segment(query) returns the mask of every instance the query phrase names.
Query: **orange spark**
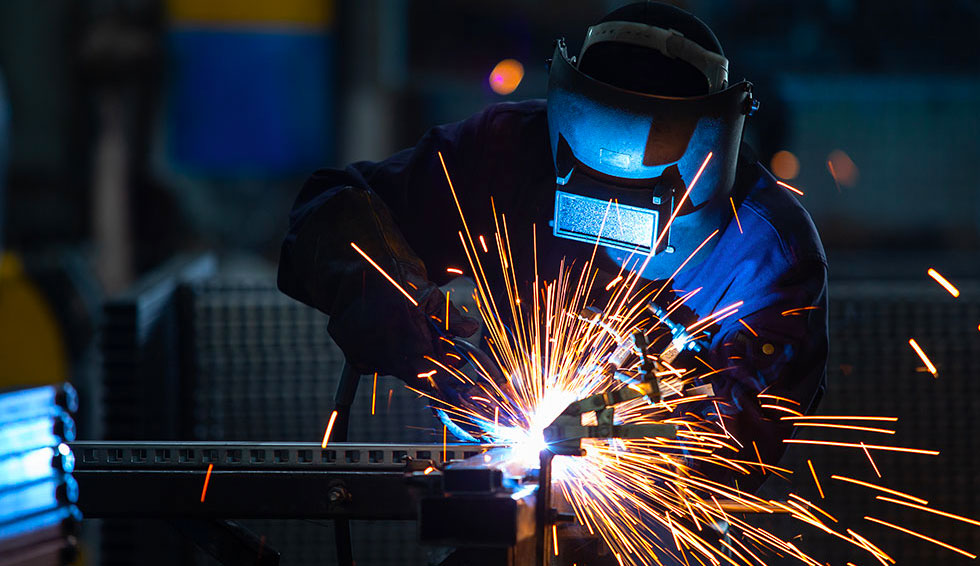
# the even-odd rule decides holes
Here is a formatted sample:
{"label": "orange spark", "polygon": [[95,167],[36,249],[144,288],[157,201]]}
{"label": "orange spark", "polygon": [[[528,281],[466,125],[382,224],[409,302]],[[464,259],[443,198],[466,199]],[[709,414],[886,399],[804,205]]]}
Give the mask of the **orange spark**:
{"label": "orange spark", "polygon": [[778,401],[782,401],[799,406],[802,404],[797,401],[787,398],[770,394],[763,393],[759,393],[756,397],[763,398],[768,398],[773,399]]}
{"label": "orange spark", "polygon": [[759,450],[755,441],[752,441],[752,444],[761,468],[764,474],[766,473],[765,467],[766,469],[766,467],[762,460]]}
{"label": "orange spark", "polygon": [[430,371],[417,374],[417,377],[421,379],[425,379],[430,377],[435,374],[438,370],[432,370]]}
{"label": "orange spark", "polygon": [[376,394],[377,388],[377,382],[378,374],[379,373],[375,372],[373,378],[372,400],[371,403],[371,415],[375,415]]}
{"label": "orange spark", "polygon": [[325,431],[323,439],[321,444],[321,448],[326,448],[336,419],[338,414],[337,410],[334,410],[331,414],[328,424]]}
{"label": "orange spark", "polygon": [[895,434],[894,430],[871,427],[866,427],[850,425],[841,425],[828,423],[810,422],[794,422],[793,426],[811,427],[830,428],[842,429],[866,432],[889,434]]}
{"label": "orange spark", "polygon": [[446,294],[446,298],[445,327],[446,331],[449,331],[450,325],[450,308],[451,304],[450,299],[450,295],[451,291],[447,289]]}
{"label": "orange spark", "polygon": [[608,291],[620,281],[623,279],[623,275],[616,275],[618,276],[608,283],[605,287],[605,290]]}
{"label": "orange spark", "polygon": [[760,408],[766,408],[784,412],[791,414],[793,416],[804,416],[801,412],[790,408],[779,405],[765,404],[760,404]]}
{"label": "orange spark", "polygon": [[740,319],[737,320],[756,337],[758,338],[758,333],[747,324],[744,320]]}
{"label": "orange spark", "polygon": [[428,475],[434,471],[435,471],[435,468],[432,466],[428,466],[423,472],[424,475]]}
{"label": "orange spark", "polygon": [[841,192],[840,184],[836,173],[834,167],[832,160],[827,160],[827,166],[829,171],[835,183],[836,188],[839,193]]}
{"label": "orange spark", "polygon": [[479,235],[479,240],[484,253],[488,253],[488,250],[486,242],[484,237],[481,233],[481,235]]}
{"label": "orange spark", "polygon": [[958,297],[960,293],[958,289],[953,285],[949,281],[933,268],[928,268],[927,274],[935,280],[941,285],[954,297]]}
{"label": "orange spark", "polygon": [[713,152],[709,152],[691,182],[687,189],[672,213],[660,235],[655,242],[652,249],[657,250],[662,240],[667,234],[672,223],[683,206],[690,193],[699,179],[713,155]]}
{"label": "orange spark", "polygon": [[782,181],[777,181],[777,184],[799,195],[804,195],[804,192]]}
{"label": "orange spark", "polygon": [[742,229],[735,205],[732,197],[730,197],[730,201],[734,215],[740,234],[744,233]]}
{"label": "orange spark", "polygon": [[968,518],[939,510],[933,509],[908,502],[894,499],[878,495],[876,499],[897,504],[906,506],[945,517],[964,522],[978,526],[980,526],[980,521],[973,520]]}
{"label": "orange spark", "polygon": [[821,498],[822,499],[826,499],[820,483],[816,474],[811,460],[808,458],[807,462],[813,478],[814,480]]}
{"label": "orange spark", "polygon": [[812,310],[816,310],[820,308],[816,306],[810,306],[804,307],[791,309],[781,312],[782,316],[789,316],[802,313],[803,311]]}
{"label": "orange spark", "polygon": [[929,372],[936,378],[938,377],[937,369],[929,359],[923,350],[913,338],[910,338],[909,341],[910,346],[914,349],[920,358],[921,358]]}
{"label": "orange spark", "polygon": [[205,502],[206,493],[208,488],[210,478],[213,468],[213,463],[209,463],[200,499],[201,503]]}
{"label": "orange spark", "polygon": [[887,488],[859,480],[842,476],[832,475],[830,479],[834,479],[858,485],[871,489],[888,493],[926,505],[928,504],[928,501],[922,499],[908,494]]}
{"label": "orange spark", "polygon": [[443,444],[442,461],[445,462],[447,461],[447,425],[444,425],[443,429]]}
{"label": "orange spark", "polygon": [[415,306],[419,306],[416,300],[373,260],[353,242],[349,242],[353,249],[365,259],[378,271]]}
{"label": "orange spark", "polygon": [[827,166],[829,171],[834,179],[836,185],[839,193],[841,185],[850,188],[855,186],[859,175],[859,171],[856,165],[850,157],[843,150],[835,149],[828,156]]}
{"label": "orange spark", "polygon": [[897,562],[894,559],[885,553],[879,548],[874,545],[867,539],[861,536],[849,528],[845,531],[851,535],[858,545],[868,551],[876,559],[885,566],[889,563],[895,564]]}
{"label": "orange spark", "polygon": [[865,515],[864,519],[892,528],[919,538],[943,547],[968,557],[976,560],[977,556],[966,551],[922,534],[888,522]]}
{"label": "orange spark", "polygon": [[390,412],[390,407],[392,399],[393,391],[394,390],[390,388],[388,393],[386,409],[386,413]]}
{"label": "orange spark", "polygon": [[878,478],[883,478],[877,466],[870,453],[867,449],[863,442],[861,442],[862,447],[874,470]]}
{"label": "orange spark", "polygon": [[557,524],[552,524],[552,534],[554,555],[557,556],[559,555],[558,545],[557,528]]}
{"label": "orange spark", "polygon": [[840,415],[813,415],[815,416],[791,417],[782,417],[781,420],[845,420],[868,421],[885,421],[894,422],[898,421],[898,417],[874,416],[862,416]]}
{"label": "orange spark", "polygon": [[451,267],[446,269],[447,273],[462,275],[463,273],[464,272],[460,269]]}
{"label": "orange spark", "polygon": [[[864,445],[869,449],[920,454],[938,456],[940,451],[900,447],[876,445]],[[853,448],[862,448],[861,444],[839,442],[796,439],[784,439],[783,443],[808,444]]]}

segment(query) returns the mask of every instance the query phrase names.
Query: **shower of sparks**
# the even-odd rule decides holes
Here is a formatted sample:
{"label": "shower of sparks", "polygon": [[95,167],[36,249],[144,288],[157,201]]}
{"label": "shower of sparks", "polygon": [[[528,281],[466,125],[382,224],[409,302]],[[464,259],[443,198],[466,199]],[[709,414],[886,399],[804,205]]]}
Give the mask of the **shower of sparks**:
{"label": "shower of sparks", "polygon": [[781,181],[777,181],[777,185],[781,186],[803,197],[804,193],[804,192],[786,183]]}
{"label": "shower of sparks", "polygon": [[938,377],[937,367],[933,364],[919,345],[914,339],[910,338],[909,341],[910,346],[914,349],[925,365],[927,369],[934,377],[934,378]]}
{"label": "shower of sparks", "polygon": [[204,482],[203,488],[201,493],[200,502],[204,503],[211,475],[213,468],[213,463],[209,463]]}
{"label": "shower of sparks", "polygon": [[933,268],[928,268],[927,274],[931,277],[941,285],[954,297],[959,297],[960,293],[958,289],[953,285],[949,281]]}
{"label": "shower of sparks", "polygon": [[381,267],[353,242],[350,242],[351,247],[367,261],[415,306],[419,306],[418,302]]}
{"label": "shower of sparks", "polygon": [[[793,543],[752,524],[739,513],[781,513],[856,547],[884,565],[895,560],[860,533],[838,527],[836,517],[795,493],[786,501],[768,500],[738,488],[738,476],[770,473],[789,476],[793,472],[767,463],[755,442],[740,442],[724,425],[726,402],[691,390],[708,376],[726,371],[701,361],[697,368],[670,364],[664,353],[645,353],[660,365],[662,399],[653,403],[644,396],[616,405],[614,425],[673,424],[677,429],[676,438],[626,438],[582,439],[583,456],[556,456],[552,463],[553,489],[571,508],[578,523],[603,540],[622,566],[651,566],[667,556],[689,564],[765,565],[759,554],[775,554],[811,566],[822,564]],[[542,280],[537,265],[537,232],[533,230],[532,263],[521,267],[533,275],[523,300],[505,214],[499,214],[491,200],[494,232],[489,234],[497,255],[490,254],[484,235],[472,235],[441,152],[438,156],[463,227],[458,234],[477,289],[473,296],[486,330],[485,339],[490,358],[502,371],[503,379],[494,380],[474,356],[468,360],[476,371],[468,373],[433,358],[426,358],[437,367],[418,376],[430,377],[438,371],[446,383],[464,383],[471,394],[452,403],[429,391],[412,388],[459,425],[485,440],[509,450],[509,463],[526,470],[536,468],[545,443],[544,430],[576,400],[638,385],[644,360],[632,337],[638,332],[654,342],[670,333],[646,308],[667,286],[639,278],[652,256],[637,255],[607,286],[595,285],[598,274],[594,264],[598,241],[584,265],[560,262],[556,279]],[[895,422],[895,417],[833,415],[808,417],[788,405],[800,407],[800,401],[766,393],[758,394],[760,405],[790,414],[779,419],[808,430],[841,430],[874,434],[894,434],[890,429],[850,424],[856,422]],[[871,450],[934,455],[937,451],[885,445],[790,438],[784,442],[861,449],[870,457]],[[685,329],[692,336],[699,337],[713,325],[727,319],[737,320],[741,300],[704,314]],[[859,480],[832,474],[831,478],[927,505],[926,500]],[[719,546],[711,543],[711,524],[728,523],[739,536],[727,539]],[[711,158],[709,153],[667,223],[664,234]],[[735,475],[734,486],[712,479],[715,470]],[[826,497],[810,459],[806,461],[822,500]],[[718,232],[714,232],[677,269],[678,273]],[[700,290],[696,289],[678,298],[669,310],[675,309]],[[490,269],[502,276],[504,284],[491,287]],[[802,315],[812,307],[784,310],[783,316]],[[695,413],[708,401],[715,411],[702,416]],[[557,526],[551,525],[554,554],[558,554]],[[586,413],[581,424],[595,426],[595,414]],[[606,214],[615,214],[611,201]]]}
{"label": "shower of sparks", "polygon": [[326,448],[329,441],[330,436],[338,414],[338,413],[335,409],[331,414],[321,444],[321,448]]}

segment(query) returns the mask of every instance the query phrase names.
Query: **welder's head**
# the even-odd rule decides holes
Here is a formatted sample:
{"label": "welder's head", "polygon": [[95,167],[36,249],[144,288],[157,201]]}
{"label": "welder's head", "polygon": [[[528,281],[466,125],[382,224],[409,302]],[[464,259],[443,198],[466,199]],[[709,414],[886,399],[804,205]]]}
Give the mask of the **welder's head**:
{"label": "welder's head", "polygon": [[568,56],[563,40],[558,40],[550,68],[548,96],[548,119],[557,179],[554,225],[554,235],[601,246],[618,262],[636,261],[638,265],[651,256],[644,277],[668,277],[713,231],[724,227],[731,217],[730,195],[745,116],[756,108],[748,81],[728,87],[728,62],[716,37],[703,22],[681,9],[655,2],[639,2],[615,10],[590,27],[578,58]]}

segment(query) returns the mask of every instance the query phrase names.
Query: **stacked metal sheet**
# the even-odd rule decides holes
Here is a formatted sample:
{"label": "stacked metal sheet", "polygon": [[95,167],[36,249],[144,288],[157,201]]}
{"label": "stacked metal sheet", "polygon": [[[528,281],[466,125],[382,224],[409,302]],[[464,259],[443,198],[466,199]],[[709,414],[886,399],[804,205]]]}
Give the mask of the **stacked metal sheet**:
{"label": "stacked metal sheet", "polygon": [[[320,441],[333,408],[333,400],[344,361],[343,354],[327,333],[327,316],[280,293],[271,281],[225,281],[219,279],[188,285],[186,319],[181,322],[181,333],[190,335],[188,383],[193,440]],[[349,440],[361,442],[430,442],[442,436],[435,434],[434,421],[423,403],[397,379],[381,376],[376,385],[372,375],[362,377],[352,414]]]}
{"label": "stacked metal sheet", "polygon": [[211,275],[216,268],[216,259],[208,254],[194,257],[178,257],[146,276],[125,292],[106,301],[100,333],[100,347],[103,369],[104,420],[102,438],[122,440],[175,439],[182,437],[181,422],[180,336],[178,330],[177,287],[182,282]]}
{"label": "stacked metal sheet", "polygon": [[72,415],[78,408],[77,394],[69,384],[18,389],[0,392],[0,566],[58,565],[73,559],[75,544],[73,534],[80,515],[75,505],[78,495],[77,484],[71,474],[74,468],[74,457],[67,443],[75,439],[75,430]]}

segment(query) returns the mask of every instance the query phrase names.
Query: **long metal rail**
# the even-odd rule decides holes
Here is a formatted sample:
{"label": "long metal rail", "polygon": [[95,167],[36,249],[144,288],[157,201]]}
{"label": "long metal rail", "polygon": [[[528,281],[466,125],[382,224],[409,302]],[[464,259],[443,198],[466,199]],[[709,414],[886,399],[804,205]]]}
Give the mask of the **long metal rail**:
{"label": "long metal rail", "polygon": [[421,497],[441,493],[441,475],[429,468],[440,462],[465,459],[481,454],[486,448],[479,445],[445,444],[373,444],[333,443],[325,447],[311,443],[182,442],[77,442],[70,444],[77,460],[74,476],[79,483],[79,507],[86,517],[224,518],[389,519],[416,520]]}

